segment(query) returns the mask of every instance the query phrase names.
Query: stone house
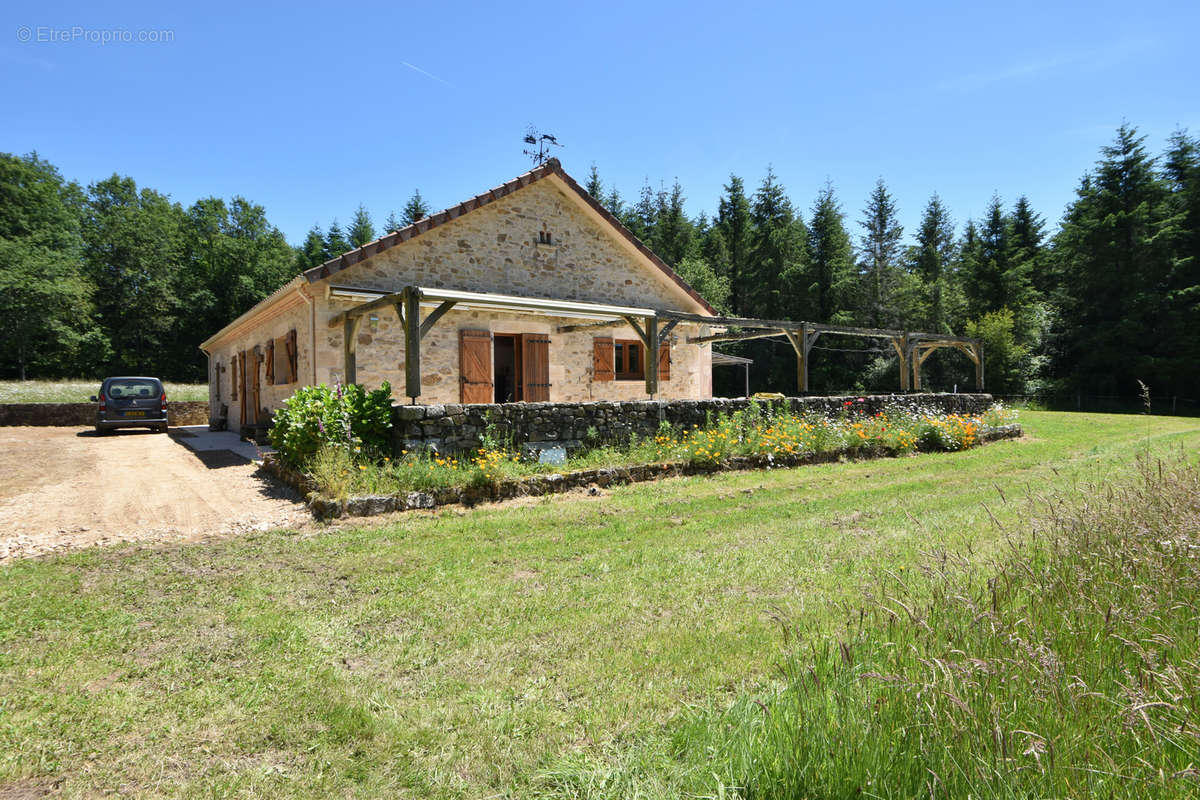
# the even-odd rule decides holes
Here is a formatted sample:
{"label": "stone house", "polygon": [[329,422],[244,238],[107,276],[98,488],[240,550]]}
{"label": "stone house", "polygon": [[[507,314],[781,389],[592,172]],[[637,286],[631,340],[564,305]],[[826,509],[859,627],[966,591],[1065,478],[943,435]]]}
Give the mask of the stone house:
{"label": "stone house", "polygon": [[[425,404],[542,401],[557,402],[711,398],[711,344],[697,340],[713,333],[704,318],[715,316],[714,309],[552,160],[518,178],[302,273],[202,343],[201,348],[208,356],[211,415],[235,430],[264,424],[271,412],[300,386],[338,381],[363,383],[371,389],[389,380],[396,399]],[[660,329],[658,315],[678,314]]]}

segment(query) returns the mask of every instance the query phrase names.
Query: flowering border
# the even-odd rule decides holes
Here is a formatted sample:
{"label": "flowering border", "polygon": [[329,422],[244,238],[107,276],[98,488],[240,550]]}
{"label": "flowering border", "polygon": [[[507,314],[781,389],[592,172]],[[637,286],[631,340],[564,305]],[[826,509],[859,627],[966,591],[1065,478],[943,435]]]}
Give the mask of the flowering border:
{"label": "flowering border", "polygon": [[[670,462],[539,475],[521,479],[499,481],[483,486],[446,487],[426,492],[416,491],[401,495],[372,495],[351,497],[343,501],[322,497],[305,475],[282,462],[276,454],[267,454],[261,466],[264,471],[300,492],[315,515],[325,520],[348,516],[369,516],[398,511],[429,509],[451,505],[473,506],[486,502],[495,502],[521,497],[559,493],[578,488],[601,488],[669,478],[729,471],[784,468],[841,461],[851,457],[855,460],[900,457],[889,452],[843,449],[831,451],[790,455],[736,456],[714,462]],[[990,428],[980,433],[978,443],[1021,437],[1024,432],[1018,423]]]}

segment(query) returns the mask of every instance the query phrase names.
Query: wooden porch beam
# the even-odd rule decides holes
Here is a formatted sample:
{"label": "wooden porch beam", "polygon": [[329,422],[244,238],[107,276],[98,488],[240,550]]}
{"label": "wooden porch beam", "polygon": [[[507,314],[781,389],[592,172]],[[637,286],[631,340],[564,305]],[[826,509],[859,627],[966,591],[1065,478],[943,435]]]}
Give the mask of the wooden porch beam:
{"label": "wooden porch beam", "polygon": [[713,343],[738,341],[785,336],[788,332],[784,330],[754,330],[734,333],[722,333],[703,336],[689,337],[686,341],[691,344]]}
{"label": "wooden porch beam", "polygon": [[622,318],[607,321],[588,323],[572,324],[559,326],[555,329],[557,333],[568,333],[580,331],[596,330],[625,325],[628,321]]}
{"label": "wooden porch beam", "polygon": [[401,300],[403,292],[398,292],[381,297],[340,312],[329,319],[328,326],[335,329],[347,319],[361,316],[372,311],[389,306],[394,305]]}
{"label": "wooden porch beam", "polygon": [[419,335],[422,340],[440,318],[446,314],[449,310],[455,306],[457,301],[448,300],[443,302],[430,313],[420,325],[419,330]]}

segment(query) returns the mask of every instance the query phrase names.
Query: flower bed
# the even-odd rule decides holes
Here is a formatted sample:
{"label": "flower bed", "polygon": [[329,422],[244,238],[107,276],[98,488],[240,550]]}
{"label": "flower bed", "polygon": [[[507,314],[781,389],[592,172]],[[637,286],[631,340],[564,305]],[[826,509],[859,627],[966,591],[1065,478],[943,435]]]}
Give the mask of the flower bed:
{"label": "flower bed", "polygon": [[265,467],[302,491],[320,516],[358,515],[457,503],[474,503],[595,485],[599,486],[721,470],[781,467],[856,457],[898,456],[920,451],[957,451],[987,440],[1021,435],[1013,412],[999,405],[980,415],[938,414],[897,406],[872,415],[857,413],[855,401],[849,401],[838,417],[788,415],[761,403],[711,420],[709,424],[680,431],[665,424],[654,437],[634,437],[625,445],[589,449],[560,464],[541,463],[536,453],[523,453],[485,434],[484,445],[474,455],[461,457],[430,452],[401,452],[397,458],[371,456],[355,443],[324,447],[299,467],[272,457]]}

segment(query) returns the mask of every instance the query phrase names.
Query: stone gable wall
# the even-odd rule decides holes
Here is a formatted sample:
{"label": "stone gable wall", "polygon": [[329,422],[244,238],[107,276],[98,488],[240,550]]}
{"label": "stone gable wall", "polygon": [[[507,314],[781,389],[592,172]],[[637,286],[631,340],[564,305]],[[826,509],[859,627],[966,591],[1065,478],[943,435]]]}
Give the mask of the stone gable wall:
{"label": "stone gable wall", "polygon": [[[323,295],[326,284],[395,291],[409,285],[662,309],[693,310],[696,302],[655,267],[644,265],[609,231],[580,207],[553,178],[547,178],[337,273],[312,287]],[[625,327],[557,334],[555,328],[587,320],[493,311],[454,309],[443,317],[422,342],[422,403],[456,403],[460,400],[458,331],[467,327],[501,333],[543,333],[550,337],[550,399],[555,402],[648,400],[643,381],[593,382],[593,338],[598,335],[636,340],[633,330]],[[394,311],[386,307],[361,324],[356,360],[357,380],[371,388],[389,380],[396,401],[404,402],[404,334]],[[689,345],[686,338],[710,333],[708,326],[679,324],[674,330],[670,381],[661,383],[658,396],[663,399],[701,399],[711,394],[711,345]],[[342,327],[328,328],[328,320],[354,302],[318,300],[317,341],[318,381],[332,382],[343,378]],[[537,244],[540,231],[550,232],[554,245]]]}
{"label": "stone gable wall", "polygon": [[[393,407],[393,447],[396,453],[432,447],[443,453],[472,451],[480,448],[480,437],[490,423],[498,436],[511,439],[517,445],[539,449],[558,444],[571,451],[586,443],[625,441],[633,434],[646,437],[656,432],[663,421],[679,427],[704,426],[709,416],[741,410],[754,400],[717,398],[705,400],[494,404],[488,405],[437,404]],[[994,402],[990,394],[959,394],[925,393],[889,395],[850,396],[788,398],[768,402],[783,405],[791,414],[816,413],[835,415],[844,411],[870,415],[894,405],[915,405],[944,413],[979,414]]]}

